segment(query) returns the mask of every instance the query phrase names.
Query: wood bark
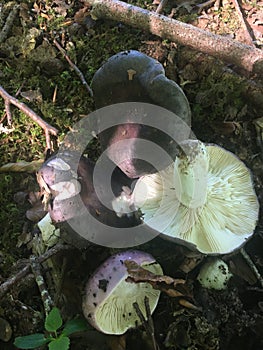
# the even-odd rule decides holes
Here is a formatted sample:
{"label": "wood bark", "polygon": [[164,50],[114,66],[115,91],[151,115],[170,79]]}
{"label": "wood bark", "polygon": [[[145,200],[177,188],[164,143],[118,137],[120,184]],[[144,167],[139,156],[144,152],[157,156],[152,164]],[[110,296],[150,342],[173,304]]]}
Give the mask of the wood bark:
{"label": "wood bark", "polygon": [[222,60],[227,63],[233,64],[251,73],[263,77],[263,51],[254,47],[244,44],[226,37],[220,36],[198,28],[192,25],[184,23],[150,11],[116,0],[88,0],[88,3],[92,6],[91,15],[96,19],[104,18],[121,22],[136,28],[148,31],[164,39],[167,39],[189,47],[193,49],[213,56]]}

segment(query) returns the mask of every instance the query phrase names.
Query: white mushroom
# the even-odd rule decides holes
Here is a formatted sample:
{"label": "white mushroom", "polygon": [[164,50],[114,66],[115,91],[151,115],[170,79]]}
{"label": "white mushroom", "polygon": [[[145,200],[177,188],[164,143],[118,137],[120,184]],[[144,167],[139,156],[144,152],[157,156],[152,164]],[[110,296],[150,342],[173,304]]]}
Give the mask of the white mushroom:
{"label": "white mushroom", "polygon": [[229,270],[228,266],[223,260],[216,258],[207,262],[202,266],[197,278],[201,285],[205,288],[210,289],[221,290],[226,288],[229,280],[232,276],[232,274]]}
{"label": "white mushroom", "polygon": [[196,140],[187,140],[181,145],[183,150],[174,163],[164,170],[157,173],[141,177],[136,184],[133,194],[133,200],[136,208],[141,210],[144,222],[153,229],[158,231],[167,237],[178,239],[182,243],[187,243],[195,246],[201,252],[207,254],[223,254],[231,252],[243,245],[253,233],[258,218],[259,204],[252,183],[250,172],[242,161],[230,152],[216,145],[205,145],[201,142]]}
{"label": "white mushroom", "polygon": [[83,302],[83,312],[90,324],[100,331],[107,334],[124,334],[129,328],[136,327],[140,322],[133,305],[136,301],[145,317],[144,299],[146,295],[149,299],[149,306],[152,313],[157,305],[160,293],[160,291],[153,289],[151,285],[147,283],[135,283],[127,282],[128,273],[124,261],[129,260],[134,261],[146,269],[154,273],[159,275],[163,274],[161,267],[150,254],[140,251],[126,251],[112,256],[105,261],[90,278],[86,286],[86,290]]}

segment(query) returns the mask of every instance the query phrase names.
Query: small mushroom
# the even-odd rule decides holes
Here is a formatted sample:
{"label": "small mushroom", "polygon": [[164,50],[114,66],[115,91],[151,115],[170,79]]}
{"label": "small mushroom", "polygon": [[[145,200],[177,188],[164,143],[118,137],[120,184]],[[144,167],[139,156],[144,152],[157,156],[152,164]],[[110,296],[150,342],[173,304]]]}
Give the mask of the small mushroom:
{"label": "small mushroom", "polygon": [[[126,102],[126,114],[122,116],[122,124],[118,120],[118,116],[115,116],[116,120],[116,124],[99,134],[99,138],[102,150],[107,150],[108,157],[130,178],[137,178],[142,175],[156,171],[154,167],[150,164],[136,156],[140,147],[139,140],[142,139],[150,141],[158,145],[174,157],[177,146],[173,141],[178,139],[179,127],[178,118],[190,127],[191,121],[191,114],[188,101],[182,89],[173,81],[166,78],[163,66],[158,61],[140,52],[133,50],[129,50],[117,54],[109,58],[105,64],[95,73],[92,82],[95,104],[97,108]],[[164,116],[168,111],[172,114],[177,116],[177,118],[170,118],[170,123],[166,127],[173,134],[171,138],[164,132],[157,128],[148,126],[144,121],[149,121],[159,119],[166,123]],[[140,110],[143,103],[152,105],[151,110],[143,121],[142,115],[147,113],[147,108]],[[129,111],[128,102],[137,102],[134,106],[133,110]],[[109,147],[115,144],[116,146],[119,141],[124,141],[121,146],[113,147]],[[162,167],[164,168],[169,164],[166,164]],[[156,106],[155,110],[152,106]]]}
{"label": "small mushroom", "polygon": [[151,255],[145,252],[133,250],[135,251],[127,251],[116,254],[107,259],[95,272],[90,278],[87,283],[83,303],[83,312],[90,324],[100,331],[107,334],[113,334],[117,335],[124,334],[128,329],[136,327],[140,322],[132,303],[137,302],[140,309],[146,318],[144,303],[146,295],[149,299],[149,305],[152,314],[156,307],[159,299],[160,291],[156,290],[148,283],[134,283],[126,281],[128,274],[127,269],[124,263],[127,260],[131,260],[142,266],[146,269],[158,275],[163,274],[161,266],[155,260]]}
{"label": "small mushroom", "polygon": [[197,140],[187,140],[181,144],[183,150],[174,163],[164,170],[154,174],[142,176],[137,182],[133,192],[133,202],[136,208],[141,210],[144,222],[153,229],[159,231],[163,237],[174,239],[178,242],[191,247],[195,247],[201,252],[207,254],[224,254],[229,253],[240,247],[252,236],[257,222],[259,210],[259,204],[254,190],[250,172],[243,162],[230,152],[216,145],[207,145]]}
{"label": "small mushroom", "polygon": [[198,273],[197,279],[204,288],[210,289],[221,290],[226,289],[228,281],[232,277],[232,273],[230,272],[227,264],[222,260],[218,258],[213,258],[204,264],[201,268],[199,274]]}

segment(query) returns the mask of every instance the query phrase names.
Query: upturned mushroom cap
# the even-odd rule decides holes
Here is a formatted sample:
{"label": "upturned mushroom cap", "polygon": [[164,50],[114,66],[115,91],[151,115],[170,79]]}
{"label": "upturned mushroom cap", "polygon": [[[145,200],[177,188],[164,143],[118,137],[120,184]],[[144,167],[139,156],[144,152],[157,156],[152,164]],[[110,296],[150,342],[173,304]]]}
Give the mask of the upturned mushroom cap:
{"label": "upturned mushroom cap", "polygon": [[136,184],[133,194],[133,201],[136,208],[141,210],[144,222],[153,229],[159,231],[164,237],[176,239],[180,243],[195,247],[201,252],[207,254],[224,254],[229,253],[242,246],[253,233],[257,222],[259,210],[259,204],[254,190],[250,172],[243,162],[230,152],[216,145],[205,145],[199,141],[190,140],[187,152],[178,157],[175,162],[165,170],[154,174],[141,177]]}
{"label": "upturned mushroom cap", "polygon": [[156,274],[161,275],[163,274],[161,267],[150,254],[140,251],[135,250],[122,252],[112,256],[105,261],[95,272],[90,278],[87,283],[83,303],[83,312],[90,324],[100,331],[107,334],[123,334],[130,328],[136,327],[140,322],[133,305],[136,301],[145,317],[144,299],[146,295],[149,299],[149,306],[152,313],[157,305],[160,293],[160,291],[153,289],[151,285],[147,283],[135,283],[127,282],[128,273],[124,261],[129,260],[134,261],[146,269]]}

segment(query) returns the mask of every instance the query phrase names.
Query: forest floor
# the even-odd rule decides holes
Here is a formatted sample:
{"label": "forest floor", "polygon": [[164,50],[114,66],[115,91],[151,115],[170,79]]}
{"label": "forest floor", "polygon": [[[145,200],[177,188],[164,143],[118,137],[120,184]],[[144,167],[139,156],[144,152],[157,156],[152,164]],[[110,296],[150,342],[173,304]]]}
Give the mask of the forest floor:
{"label": "forest floor", "polygon": [[[47,122],[58,129],[59,143],[75,123],[95,109],[94,101],[80,79],[53,42],[55,38],[90,84],[95,73],[108,58],[121,51],[132,49],[142,52],[159,61],[165,68],[166,76],[181,86],[189,101],[192,113],[192,129],[197,138],[204,142],[217,144],[232,152],[244,162],[251,171],[257,195],[261,204],[263,200],[263,114],[263,77],[251,76],[232,65],[228,65],[212,57],[123,24],[104,20],[94,21],[90,16],[89,6],[83,1],[53,0],[45,1],[20,0],[18,8],[7,35],[0,45],[0,73],[1,85],[8,93],[27,105]],[[263,276],[263,223],[261,215],[253,237],[245,246],[245,250],[253,261],[260,276],[255,274],[240,251],[220,257],[228,264],[233,275],[226,290],[219,291],[202,288],[196,279],[201,266],[209,258],[158,237],[137,248],[151,253],[162,266],[166,274],[175,278],[186,278],[193,295],[193,302],[198,308],[185,307],[179,300],[162,294],[158,306],[153,315],[156,342],[161,349],[189,349],[259,350],[263,348],[263,287],[258,277]],[[17,273],[26,265],[31,254],[42,255],[48,248],[40,244],[36,224],[43,212],[37,196],[39,190],[34,169],[30,172],[1,171],[0,176],[0,285]],[[241,42],[255,45],[262,50],[263,43],[263,2],[226,0],[210,2],[204,6],[196,0],[170,0],[162,12],[166,15]],[[76,248],[59,253],[52,261],[52,266],[45,264],[43,271],[50,294],[61,312],[64,322],[81,314],[81,300],[85,282],[97,266],[116,250],[98,246],[92,246],[80,251]],[[13,344],[15,337],[43,332],[45,316],[40,293],[33,277],[29,275],[10,289],[0,300],[0,349],[16,349]],[[4,100],[0,98],[0,165],[43,160],[45,156],[45,135],[42,129],[18,108],[12,107],[12,126],[7,125]],[[153,349],[152,344],[142,328],[131,331],[124,337],[111,338],[88,327],[88,331],[72,336],[71,349],[105,350],[110,349]],[[5,1],[0,4],[0,33],[4,26],[17,1]],[[159,1],[138,0],[129,2],[155,12]],[[99,146],[95,143],[89,151],[89,157],[95,160],[99,153]],[[246,25],[242,23],[238,13],[238,2]],[[55,272],[59,281],[54,282]]]}

